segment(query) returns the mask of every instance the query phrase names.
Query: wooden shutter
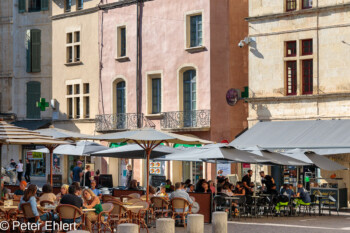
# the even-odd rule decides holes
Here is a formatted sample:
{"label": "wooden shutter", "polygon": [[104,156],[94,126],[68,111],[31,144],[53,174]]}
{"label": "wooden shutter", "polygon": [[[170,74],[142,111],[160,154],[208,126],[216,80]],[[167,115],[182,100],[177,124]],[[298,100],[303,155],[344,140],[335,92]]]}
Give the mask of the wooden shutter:
{"label": "wooden shutter", "polygon": [[27,91],[26,95],[27,99],[26,108],[26,115],[28,119],[40,119],[40,109],[36,106],[36,102],[40,101],[41,91],[41,86],[40,82],[39,82],[32,81],[27,83]]}
{"label": "wooden shutter", "polygon": [[41,9],[42,11],[49,10],[49,1],[47,0],[41,0]]}
{"label": "wooden shutter", "polygon": [[32,61],[32,72],[40,72],[41,70],[41,31],[37,29],[33,29],[32,31],[31,29],[31,43]]}
{"label": "wooden shutter", "polygon": [[26,0],[18,0],[18,3],[19,13],[22,13],[26,11]]}
{"label": "wooden shutter", "polygon": [[27,30],[26,35],[25,41],[26,49],[26,72],[32,72],[32,54],[31,56],[32,52],[31,39],[31,30]]}

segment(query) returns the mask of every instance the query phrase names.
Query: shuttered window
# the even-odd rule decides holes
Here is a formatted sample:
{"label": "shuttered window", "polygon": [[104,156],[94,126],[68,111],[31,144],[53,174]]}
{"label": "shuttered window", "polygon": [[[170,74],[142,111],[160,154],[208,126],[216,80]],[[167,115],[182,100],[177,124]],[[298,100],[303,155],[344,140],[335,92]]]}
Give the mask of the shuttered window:
{"label": "shuttered window", "polygon": [[41,0],[41,9],[42,11],[49,10],[49,0]]}
{"label": "shuttered window", "polygon": [[194,16],[191,16],[190,19],[190,46],[193,47],[201,46],[202,44],[202,15],[198,15]]}
{"label": "shuttered window", "polygon": [[161,112],[161,79],[159,78],[154,78],[156,79],[152,79],[152,114],[156,114]]}
{"label": "shuttered window", "polygon": [[29,0],[29,4],[28,11],[31,12],[36,12],[41,10],[41,0]]}
{"label": "shuttered window", "polygon": [[41,91],[41,84],[40,82],[32,81],[27,83],[26,102],[26,117],[29,119],[40,119],[40,110],[36,105],[37,102],[40,101]]}
{"label": "shuttered window", "polygon": [[19,12],[20,13],[26,12],[26,0],[18,0],[18,4]]}
{"label": "shuttered window", "polygon": [[26,44],[27,66],[27,72],[40,72],[41,70],[41,31],[37,29],[27,30]]}

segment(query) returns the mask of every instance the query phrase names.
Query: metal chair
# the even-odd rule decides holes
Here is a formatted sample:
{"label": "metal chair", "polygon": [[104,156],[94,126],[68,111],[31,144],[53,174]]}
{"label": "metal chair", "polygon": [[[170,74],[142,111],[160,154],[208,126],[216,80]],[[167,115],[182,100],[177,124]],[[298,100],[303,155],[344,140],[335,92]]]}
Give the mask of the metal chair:
{"label": "metal chair", "polygon": [[115,206],[111,203],[103,203],[102,206],[103,211],[98,214],[97,221],[92,225],[92,229],[96,226],[98,230],[99,233],[102,231],[102,227],[104,228],[104,232],[106,232],[106,230],[108,230],[112,232],[112,229],[110,223],[110,218],[111,218],[110,214],[112,211],[114,207]]}
{"label": "metal chair", "polygon": [[26,203],[21,204],[21,210],[23,211],[24,221],[24,222],[28,222],[33,223],[39,222],[39,230],[33,230],[33,232],[40,232],[42,231],[44,226],[44,222],[41,221],[39,216],[35,216],[32,209],[31,205],[32,204],[28,202]]}
{"label": "metal chair", "polygon": [[149,203],[144,201],[140,201],[142,202],[137,202],[132,205],[135,206],[142,206],[142,208],[140,209],[132,209],[130,210],[132,217],[132,222],[140,226],[139,231],[141,228],[145,228],[149,233],[148,227],[146,223],[147,219],[146,220],[147,215],[147,211],[149,211]]}
{"label": "metal chair", "polygon": [[154,222],[157,217],[157,215],[161,215],[161,217],[164,217],[165,214],[170,214],[171,212],[171,210],[169,208],[169,201],[162,197],[152,197],[151,200],[151,206],[153,218]]}
{"label": "metal chair", "polygon": [[56,211],[59,217],[59,221],[68,221],[72,223],[77,222],[77,221],[80,217],[81,221],[78,223],[76,223],[77,228],[78,228],[82,225],[84,225],[84,215],[82,211],[78,208],[75,206],[66,204],[62,204],[58,206],[57,205]]}
{"label": "metal chair", "polygon": [[329,199],[325,202],[323,204],[324,207],[328,207],[329,215],[331,215],[331,210],[334,209],[337,211],[337,215],[339,216],[339,209],[337,204],[337,200],[333,197],[329,195],[328,198]]}
{"label": "metal chair", "polygon": [[115,228],[116,230],[117,228],[117,226],[122,223],[128,223],[129,221],[128,210],[124,207],[122,203],[118,201],[111,201],[107,202],[113,204],[114,208],[113,209],[110,213],[110,224],[112,231],[113,233]]}

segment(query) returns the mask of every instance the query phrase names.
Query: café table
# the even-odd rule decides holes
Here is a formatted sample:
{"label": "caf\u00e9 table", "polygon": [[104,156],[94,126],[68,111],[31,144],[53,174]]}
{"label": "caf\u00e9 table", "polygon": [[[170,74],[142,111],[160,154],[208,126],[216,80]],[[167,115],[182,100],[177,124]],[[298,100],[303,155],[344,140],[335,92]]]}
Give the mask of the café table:
{"label": "caf\u00e9 table", "polygon": [[314,196],[318,199],[319,215],[320,217],[322,215],[321,211],[322,205],[322,199],[323,199],[327,198],[328,200],[328,196],[318,195]]}
{"label": "caf\u00e9 table", "polygon": [[229,201],[230,208],[229,209],[229,220],[232,220],[232,201],[235,200],[240,200],[240,196],[228,196],[230,197],[224,197],[226,198],[224,199]]}

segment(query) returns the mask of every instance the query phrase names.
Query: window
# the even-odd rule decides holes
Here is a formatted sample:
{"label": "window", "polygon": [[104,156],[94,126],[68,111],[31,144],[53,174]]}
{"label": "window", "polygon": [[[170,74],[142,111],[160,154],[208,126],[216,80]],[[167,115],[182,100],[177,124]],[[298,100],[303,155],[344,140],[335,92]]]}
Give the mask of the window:
{"label": "window", "polygon": [[193,16],[190,16],[190,47],[195,47],[202,46],[202,15],[197,15]]}
{"label": "window", "polygon": [[79,84],[75,84],[74,87],[75,87],[74,90],[74,94],[80,94],[80,85]]}
{"label": "window", "polygon": [[152,114],[156,114],[161,112],[161,78],[156,78],[152,79]]}
{"label": "window", "polygon": [[73,86],[72,85],[68,85],[67,88],[67,95],[72,95],[73,93]]}
{"label": "window", "polygon": [[196,70],[188,70],[183,73],[183,109],[184,127],[194,127],[196,124],[196,113],[194,112],[196,109]]}
{"label": "window", "polygon": [[41,9],[41,0],[29,0],[29,5],[28,10],[29,12],[33,12],[40,11]]}
{"label": "window", "polygon": [[295,11],[297,7],[297,0],[286,0],[286,11]]}
{"label": "window", "polygon": [[26,12],[26,0],[18,0],[18,4],[19,12],[20,13]]}
{"label": "window", "polygon": [[76,118],[74,119],[85,118],[89,118],[90,116],[90,104],[89,87],[89,83],[86,83],[82,84],[81,81],[73,80],[75,81],[68,81],[67,88],[67,96],[66,94],[67,102],[67,114],[69,119]]}
{"label": "window", "polygon": [[27,30],[26,41],[26,59],[27,63],[26,67],[26,71],[30,73],[31,72],[40,72],[41,70],[41,31],[37,29],[30,29],[32,30]]}
{"label": "window", "polygon": [[302,0],[302,9],[305,9],[312,8],[312,0]]}
{"label": "window", "polygon": [[67,33],[66,40],[66,63],[80,62],[81,61],[81,57],[80,44],[81,46],[80,39],[80,32],[78,31],[74,32],[73,34],[73,32]]}
{"label": "window", "polygon": [[79,10],[83,9],[83,0],[77,0],[77,9]]}
{"label": "window", "polygon": [[75,100],[75,118],[79,119],[80,117],[80,97],[76,97]]}
{"label": "window", "polygon": [[312,55],[313,53],[313,46],[312,39],[308,39],[306,40],[302,40],[302,55]]}
{"label": "window", "polygon": [[67,110],[68,118],[71,119],[73,118],[73,103],[72,98],[68,98],[67,101]]}
{"label": "window", "polygon": [[297,93],[297,77],[296,73],[297,67],[297,62],[295,61],[288,61],[286,64],[287,84],[287,95],[296,95]]}
{"label": "window", "polygon": [[312,94],[313,92],[313,60],[311,59],[307,60],[303,60],[302,63],[302,79],[303,83],[302,84],[303,94]]}
{"label": "window", "polygon": [[286,56],[288,57],[292,57],[296,56],[296,41],[288,41],[290,42],[286,42]]}
{"label": "window", "polygon": [[117,58],[124,57],[126,56],[126,27],[124,26],[122,26],[117,28]]}
{"label": "window", "polygon": [[64,0],[65,2],[64,1],[64,6],[65,12],[70,12],[71,11],[71,7],[72,3],[71,5],[71,0]]}
{"label": "window", "polygon": [[83,86],[83,93],[85,94],[89,94],[89,83],[84,83]]}
{"label": "window", "polygon": [[117,114],[122,114],[126,113],[126,109],[125,92],[125,81],[120,81],[122,82],[118,82],[116,86],[117,92],[116,90],[117,96]]}
{"label": "window", "polygon": [[84,110],[85,108],[84,114],[84,118],[89,118],[90,116],[90,103],[89,99],[91,98],[88,97],[84,97]]}
{"label": "window", "polygon": [[36,103],[40,101],[41,93],[41,82],[31,81],[27,83],[26,102],[26,118],[31,119],[40,119],[41,115],[40,113],[40,109],[37,107]]}

